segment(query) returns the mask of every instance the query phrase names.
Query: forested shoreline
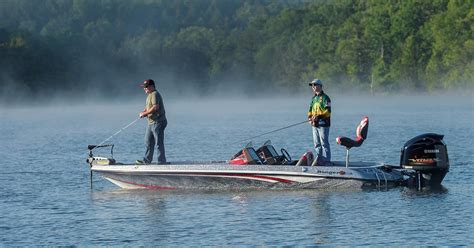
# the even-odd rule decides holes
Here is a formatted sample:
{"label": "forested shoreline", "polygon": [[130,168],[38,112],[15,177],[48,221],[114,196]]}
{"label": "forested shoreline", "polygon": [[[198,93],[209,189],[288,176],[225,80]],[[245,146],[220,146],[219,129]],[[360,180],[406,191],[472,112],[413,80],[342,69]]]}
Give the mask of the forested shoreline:
{"label": "forested shoreline", "polygon": [[177,92],[189,89],[203,94],[230,87],[248,88],[252,91],[268,90],[294,92],[300,90],[300,85],[315,77],[322,78],[329,89],[350,89],[379,94],[403,91],[432,92],[442,90],[472,90],[474,85],[474,71],[473,54],[474,0],[394,0],[390,1],[368,0],[300,1],[290,0],[136,0],[126,1],[114,0],[1,0],[0,5],[0,96],[4,102],[13,97],[11,93],[19,90],[40,98],[56,92],[74,92],[86,94],[85,88],[108,94],[119,93],[131,83],[150,77],[156,78]]}

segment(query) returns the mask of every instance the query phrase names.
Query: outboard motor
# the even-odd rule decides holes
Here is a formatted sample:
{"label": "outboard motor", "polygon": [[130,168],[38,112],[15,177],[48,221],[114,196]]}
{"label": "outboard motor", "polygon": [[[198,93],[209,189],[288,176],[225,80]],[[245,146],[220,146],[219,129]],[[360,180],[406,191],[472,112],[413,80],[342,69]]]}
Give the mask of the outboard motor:
{"label": "outboard motor", "polygon": [[415,137],[405,143],[405,144],[401,151],[400,166],[405,169],[409,169],[414,171],[416,175],[413,182],[420,189],[425,186],[439,186],[449,170],[449,163],[447,149],[446,145],[443,141],[443,135],[432,133],[427,133]]}

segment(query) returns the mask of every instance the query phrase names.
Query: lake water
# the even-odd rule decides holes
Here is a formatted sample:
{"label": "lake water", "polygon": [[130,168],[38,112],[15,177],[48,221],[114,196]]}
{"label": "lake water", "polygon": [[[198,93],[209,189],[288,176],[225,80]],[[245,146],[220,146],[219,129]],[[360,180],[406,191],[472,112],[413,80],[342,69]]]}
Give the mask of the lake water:
{"label": "lake water", "polygon": [[[184,192],[120,189],[97,175],[93,176],[93,189],[89,184],[89,169],[86,163],[88,144],[97,144],[134,120],[143,106],[143,100],[109,104],[90,104],[86,106],[39,106],[0,108],[0,153],[2,171],[0,175],[0,246],[165,246],[306,246],[323,245],[346,246],[405,246],[436,245],[442,246],[473,245],[474,219],[473,181],[474,159],[473,140],[474,102],[472,97],[353,97],[333,96],[333,116],[330,136],[333,160],[344,160],[345,149],[335,143],[335,138],[340,135],[354,137],[356,126],[364,115],[369,115],[370,123],[368,138],[361,147],[351,149],[351,161],[382,161],[398,165],[401,146],[409,139],[422,133],[431,132],[444,134],[448,149],[451,167],[443,183],[443,191],[420,191],[404,188],[395,188],[388,190],[301,190],[285,191],[269,190],[247,191]],[[246,143],[241,140],[305,120],[310,95],[292,99],[250,100],[208,100],[190,99],[175,101],[165,98],[169,123],[165,141],[168,160],[227,160]],[[294,157],[298,157],[312,146],[310,125],[303,124],[254,139],[255,147],[270,139],[277,148],[285,147]],[[114,157],[121,162],[133,162],[144,154],[143,140],[145,121],[141,120],[111,139],[116,146]]]}

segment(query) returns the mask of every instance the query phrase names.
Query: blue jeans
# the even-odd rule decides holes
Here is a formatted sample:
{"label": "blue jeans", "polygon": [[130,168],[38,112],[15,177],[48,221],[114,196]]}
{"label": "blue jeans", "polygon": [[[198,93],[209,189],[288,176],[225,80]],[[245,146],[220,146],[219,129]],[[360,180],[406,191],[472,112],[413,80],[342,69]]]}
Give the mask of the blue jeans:
{"label": "blue jeans", "polygon": [[329,140],[329,133],[330,127],[312,127],[313,134],[313,138],[315,150],[315,159],[319,165],[324,165],[328,164],[331,160],[331,156]]}
{"label": "blue jeans", "polygon": [[153,161],[154,147],[156,143],[158,155],[158,163],[166,163],[166,159],[164,143],[164,131],[167,125],[167,121],[166,119],[160,122],[156,122],[148,125],[145,134],[145,142],[146,150],[144,160],[145,163],[149,164]]}

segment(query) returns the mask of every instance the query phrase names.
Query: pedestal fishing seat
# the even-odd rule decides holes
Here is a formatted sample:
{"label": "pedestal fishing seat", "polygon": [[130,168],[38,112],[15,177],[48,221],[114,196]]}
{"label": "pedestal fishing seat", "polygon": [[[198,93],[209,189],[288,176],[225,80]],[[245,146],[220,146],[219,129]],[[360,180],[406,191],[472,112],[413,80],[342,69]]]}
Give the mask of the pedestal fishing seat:
{"label": "pedestal fishing seat", "polygon": [[341,136],[337,137],[336,140],[338,144],[343,146],[346,147],[346,167],[348,167],[349,161],[349,150],[353,147],[357,147],[361,146],[363,142],[367,137],[368,131],[369,121],[367,116],[364,116],[363,118],[357,127],[356,132],[356,139],[354,140],[347,137]]}

